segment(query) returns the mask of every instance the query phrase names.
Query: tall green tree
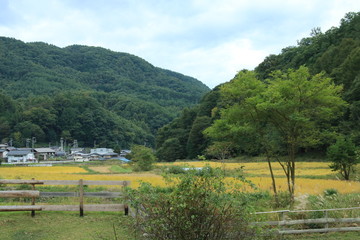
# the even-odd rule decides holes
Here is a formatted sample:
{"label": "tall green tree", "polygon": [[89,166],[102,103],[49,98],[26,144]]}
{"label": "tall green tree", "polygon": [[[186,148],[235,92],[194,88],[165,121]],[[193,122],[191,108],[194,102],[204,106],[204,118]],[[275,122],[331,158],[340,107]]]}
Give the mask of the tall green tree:
{"label": "tall green tree", "polygon": [[208,145],[207,140],[202,133],[204,129],[205,129],[211,125],[211,118],[206,116],[196,117],[192,125],[191,131],[190,129],[187,145],[187,157],[191,159],[195,158],[197,155],[201,155],[207,146]]}
{"label": "tall green tree", "polygon": [[283,169],[287,179],[289,193],[293,199],[295,191],[295,181],[296,157],[300,148],[315,146],[319,143],[322,134],[326,129],[328,121],[341,115],[345,102],[340,98],[341,87],[334,84],[331,79],[327,77],[323,74],[311,75],[306,67],[300,67],[298,70],[276,71],[272,73],[271,79],[264,83],[256,79],[255,73],[249,72],[239,73],[239,76],[222,89],[224,98],[227,105],[221,113],[221,119],[217,121],[207,132],[213,136],[217,134],[224,135],[223,131],[228,131],[238,136],[238,138],[243,138],[248,135],[252,135],[255,143],[266,149],[275,150],[271,141],[277,140],[277,145],[283,145],[286,153],[284,157],[279,162]]}
{"label": "tall green tree", "polygon": [[341,108],[345,106],[345,102],[341,99],[340,94],[343,87],[334,85],[332,80],[321,73],[313,76],[310,75],[309,70],[305,67],[301,67],[297,70],[288,70],[287,72],[275,71],[264,95],[264,101],[259,104],[259,108],[267,112],[269,123],[273,125],[280,135],[286,147],[287,155],[285,161],[281,164],[287,177],[288,189],[293,199],[295,191],[295,182],[296,156],[300,148],[305,147],[316,146],[319,142],[325,123],[337,117],[343,112]]}
{"label": "tall green tree", "polygon": [[173,162],[179,159],[184,159],[184,148],[180,142],[178,138],[169,138],[168,140],[167,138],[160,148],[157,149],[156,154],[157,155],[159,160],[162,161],[169,162]]}

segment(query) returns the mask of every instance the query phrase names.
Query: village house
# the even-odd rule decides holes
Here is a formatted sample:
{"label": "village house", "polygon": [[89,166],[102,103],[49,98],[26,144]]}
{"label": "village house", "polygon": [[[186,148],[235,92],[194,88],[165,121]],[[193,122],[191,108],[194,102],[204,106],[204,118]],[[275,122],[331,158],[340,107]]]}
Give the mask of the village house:
{"label": "village house", "polygon": [[6,149],[8,146],[8,144],[4,143],[6,144],[0,144],[0,149]]}
{"label": "village house", "polygon": [[90,150],[90,155],[92,159],[96,158],[103,159],[109,159],[115,157],[119,156],[118,155],[117,153],[114,153],[114,150],[110,148],[95,148]]}
{"label": "village house", "polygon": [[44,161],[48,160],[49,157],[51,157],[55,156],[56,151],[54,149],[48,148],[35,148],[34,151],[35,157],[39,160],[37,161],[44,160]]}
{"label": "village house", "polygon": [[90,158],[89,154],[84,153],[80,152],[76,152],[78,153],[75,153],[71,156],[73,156],[73,160],[76,161],[80,161],[84,162],[85,161],[89,161],[90,159]]}
{"label": "village house", "polygon": [[0,144],[0,158],[4,159],[8,156],[6,156],[8,152],[7,147],[8,149],[8,145],[6,144]]}
{"label": "village house", "polygon": [[2,159],[6,158],[7,152],[7,150],[5,149],[0,149],[0,158],[4,158]]}
{"label": "village house", "polygon": [[75,148],[76,147],[70,149],[70,154],[73,155],[77,153],[85,153],[84,150],[86,149],[77,147]]}
{"label": "village house", "polygon": [[36,160],[34,154],[31,150],[14,150],[7,153],[7,161],[10,163],[23,163],[36,162]]}

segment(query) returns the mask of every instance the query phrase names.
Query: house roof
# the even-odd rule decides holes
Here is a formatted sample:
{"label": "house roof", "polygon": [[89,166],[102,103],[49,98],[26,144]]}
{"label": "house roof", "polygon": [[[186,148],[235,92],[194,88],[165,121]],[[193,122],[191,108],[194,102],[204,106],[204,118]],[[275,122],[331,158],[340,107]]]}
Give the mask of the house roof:
{"label": "house roof", "polygon": [[16,156],[23,155],[23,156],[28,154],[32,152],[31,151],[21,150],[13,150],[15,151],[11,151],[6,155],[9,156]]}
{"label": "house roof", "polygon": [[16,148],[13,150],[24,151],[28,151],[32,152],[34,150],[31,148]]}
{"label": "house roof", "polygon": [[61,156],[65,156],[66,154],[66,152],[62,151],[57,151],[56,150],[55,155]]}
{"label": "house roof", "polygon": [[112,158],[118,160],[125,162],[131,162],[131,160],[127,159],[124,157],[119,157],[115,158]]}
{"label": "house roof", "polygon": [[34,148],[35,152],[42,153],[55,153],[55,150],[54,150],[50,148],[35,148],[35,150]]}
{"label": "house roof", "polygon": [[100,156],[118,156],[118,154],[116,153],[92,153],[94,156],[94,154],[98,154]]}
{"label": "house roof", "polygon": [[85,149],[83,148],[72,148],[69,150],[74,151],[83,151]]}

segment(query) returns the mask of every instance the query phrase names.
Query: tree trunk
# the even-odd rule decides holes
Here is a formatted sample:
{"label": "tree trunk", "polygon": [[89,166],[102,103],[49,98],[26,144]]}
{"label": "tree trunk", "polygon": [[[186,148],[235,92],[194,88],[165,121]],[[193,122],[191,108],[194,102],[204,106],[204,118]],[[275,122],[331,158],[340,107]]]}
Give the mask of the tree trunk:
{"label": "tree trunk", "polygon": [[289,193],[290,193],[291,202],[294,203],[295,185],[295,163],[296,147],[294,143],[291,143],[290,150],[289,162],[289,166],[290,184],[290,189]]}
{"label": "tree trunk", "polygon": [[274,194],[276,207],[280,206],[279,205],[279,201],[278,197],[277,192],[276,184],[273,172],[272,166],[271,164],[269,155],[267,153],[267,160],[271,176],[272,181],[272,185]]}

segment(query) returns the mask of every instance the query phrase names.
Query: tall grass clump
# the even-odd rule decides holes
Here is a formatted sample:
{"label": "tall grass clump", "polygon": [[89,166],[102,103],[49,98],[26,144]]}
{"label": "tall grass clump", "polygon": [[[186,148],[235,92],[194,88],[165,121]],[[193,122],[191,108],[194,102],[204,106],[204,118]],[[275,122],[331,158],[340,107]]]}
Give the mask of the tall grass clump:
{"label": "tall grass clump", "polygon": [[[360,193],[340,194],[336,190],[332,189],[326,189],[322,195],[310,195],[308,199],[309,200],[308,207],[310,209],[316,210],[317,209],[330,209],[345,208],[358,207],[360,203]],[[328,217],[340,218],[349,217],[360,217],[360,209],[352,209],[354,210],[338,211],[332,211],[328,212]],[[324,212],[316,212],[311,214],[315,215],[310,217],[324,217]]]}
{"label": "tall grass clump", "polygon": [[137,217],[137,223],[141,232],[146,235],[147,239],[167,240],[170,239],[184,240],[191,239],[215,240],[222,239],[255,239],[255,230],[250,227],[250,208],[247,204],[247,196],[235,188],[230,186],[229,182],[224,180],[223,170],[206,167],[200,170],[188,170],[186,173],[167,176],[168,183],[167,187],[155,187],[147,183],[142,183],[138,189],[128,189],[127,193],[130,200],[130,204],[138,211]]}

